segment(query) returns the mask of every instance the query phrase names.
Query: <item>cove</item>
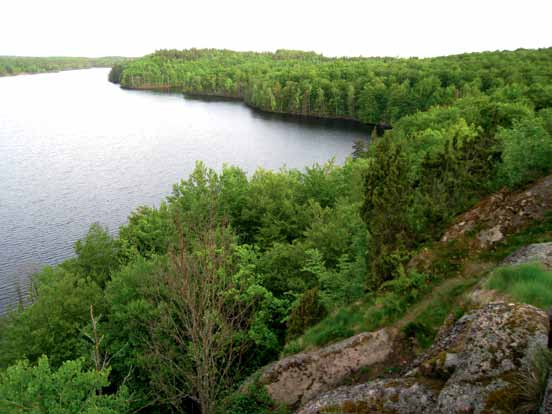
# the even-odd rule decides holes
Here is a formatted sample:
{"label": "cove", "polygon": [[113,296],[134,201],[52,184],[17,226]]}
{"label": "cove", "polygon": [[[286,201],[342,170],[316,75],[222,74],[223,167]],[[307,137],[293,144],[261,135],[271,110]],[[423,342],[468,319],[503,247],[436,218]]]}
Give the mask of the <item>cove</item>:
{"label": "cove", "polygon": [[115,233],[131,211],[141,205],[156,205],[171,192],[173,184],[189,175],[198,160],[219,171],[225,163],[239,166],[251,175],[257,169],[302,168],[334,158],[338,164],[351,154],[353,142],[359,138],[368,138],[369,132],[344,123],[308,121],[261,113],[235,101],[190,99],[179,94],[126,90],[107,81],[109,69],[88,69],[56,73],[0,78],[0,314],[16,302],[29,284],[29,275],[46,265],[56,264],[72,256],[74,242],[83,237],[92,223],[99,222]]}

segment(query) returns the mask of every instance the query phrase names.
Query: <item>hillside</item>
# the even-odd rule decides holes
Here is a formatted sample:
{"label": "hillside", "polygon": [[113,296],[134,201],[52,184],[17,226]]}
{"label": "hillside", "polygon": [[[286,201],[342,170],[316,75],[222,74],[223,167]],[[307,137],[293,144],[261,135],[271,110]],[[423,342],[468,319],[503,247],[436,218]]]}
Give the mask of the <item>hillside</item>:
{"label": "hillside", "polygon": [[[263,414],[304,407],[306,413],[334,409],[319,392],[332,392],[336,385],[359,385],[330,401],[349,401],[349,394],[378,397],[351,406],[362,413],[403,398],[412,410],[425,400],[442,407],[441,395],[451,395],[451,400],[504,388],[513,379],[478,376],[479,388],[469,389],[467,381],[447,382],[454,376],[471,376],[469,355],[484,362],[488,355],[471,352],[485,342],[488,328],[507,343],[503,353],[518,368],[531,366],[515,360],[536,355],[528,344],[542,344],[545,333],[542,311],[532,306],[503,304],[477,308],[467,294],[488,275],[502,297],[517,297],[540,307],[551,306],[548,296],[534,298],[551,277],[543,268],[489,274],[509,253],[532,243],[551,241],[550,193],[552,161],[552,90],[551,49],[480,53],[429,59],[330,59],[311,53],[284,51],[263,54],[194,49],[186,51],[163,51],[114,67],[110,78],[129,88],[177,88],[187,92],[234,96],[262,109],[296,114],[347,118],[380,125],[370,143],[357,142],[353,156],[340,165],[330,162],[301,169],[244,171],[228,164],[218,172],[198,162],[192,174],[174,185],[172,193],[156,207],[145,206],[134,211],[115,237],[99,224],[92,225],[88,234],[75,244],[75,257],[38,273],[27,298],[29,306],[22,306],[0,320],[0,396],[0,411],[14,412],[14,406],[46,412],[79,402],[77,411],[99,406],[106,414],[143,413]],[[306,363],[309,372],[330,372],[325,385],[304,393],[291,374],[282,394],[295,401],[277,401],[269,386],[289,370],[299,370]],[[417,359],[426,352],[452,354],[459,353],[454,374],[441,366],[442,358]],[[354,350],[375,340],[381,345],[368,359]],[[428,366],[436,368],[413,379],[404,375],[404,369]],[[511,337],[504,330],[519,318],[530,321],[529,330],[516,323]],[[342,366],[334,361],[343,348],[353,360]],[[535,289],[523,281],[529,271],[539,283]],[[516,290],[508,290],[509,280],[516,281]],[[499,376],[514,370],[502,368],[495,373]],[[320,396],[320,404],[303,405]],[[320,360],[326,361],[322,371],[315,367]]]}
{"label": "hillside", "polygon": [[[518,192],[494,194],[457,218],[442,240],[420,251],[409,263],[411,269],[433,273],[437,264],[456,271],[448,271],[428,289],[396,321],[388,320],[371,332],[363,332],[345,340],[313,350],[286,357],[264,369],[256,379],[276,403],[296,409],[302,414],[335,412],[344,413],[461,413],[466,412],[527,413],[540,406],[549,374],[552,370],[552,360],[545,363],[541,360],[547,347],[549,322],[545,312],[552,303],[552,296],[539,290],[552,286],[552,243],[537,243],[552,240],[552,175]],[[503,237],[490,241],[483,236],[498,225]],[[505,217],[506,212],[517,219],[514,227]],[[545,273],[537,266],[525,264],[539,262],[549,272]],[[364,317],[371,318],[370,309],[363,309]],[[469,231],[457,233],[460,224]],[[500,208],[489,209],[498,199]],[[510,278],[506,284],[498,282],[505,277]],[[525,289],[515,288],[513,280]],[[475,227],[479,232],[468,232]],[[540,310],[525,303],[538,306]]]}

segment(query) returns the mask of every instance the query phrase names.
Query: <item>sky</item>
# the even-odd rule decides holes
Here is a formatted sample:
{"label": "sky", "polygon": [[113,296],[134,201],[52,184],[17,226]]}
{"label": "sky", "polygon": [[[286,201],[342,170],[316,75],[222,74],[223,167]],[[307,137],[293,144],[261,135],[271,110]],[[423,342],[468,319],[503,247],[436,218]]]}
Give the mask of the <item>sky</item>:
{"label": "sky", "polygon": [[285,0],[269,1],[229,0],[225,1],[203,0],[3,0],[0,9],[0,55],[41,56],[142,56],[158,49],[203,47],[239,50],[273,51],[280,48],[316,51],[328,56],[435,56],[474,51],[552,47],[552,0],[410,0],[331,0]]}

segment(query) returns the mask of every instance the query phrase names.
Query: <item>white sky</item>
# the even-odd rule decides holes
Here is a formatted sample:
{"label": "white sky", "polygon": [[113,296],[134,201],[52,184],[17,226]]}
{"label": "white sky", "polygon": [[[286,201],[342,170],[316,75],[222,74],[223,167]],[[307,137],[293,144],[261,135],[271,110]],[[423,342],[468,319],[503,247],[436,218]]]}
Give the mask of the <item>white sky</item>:
{"label": "white sky", "polygon": [[275,50],[279,48],[314,50],[329,56],[432,56],[473,51],[547,47],[552,46],[552,0],[376,0],[317,0],[288,0],[266,1],[229,0],[225,1],[202,0],[0,0],[0,55],[45,56],[49,55],[94,56],[113,55],[140,56],[162,48],[212,47],[239,50]]}

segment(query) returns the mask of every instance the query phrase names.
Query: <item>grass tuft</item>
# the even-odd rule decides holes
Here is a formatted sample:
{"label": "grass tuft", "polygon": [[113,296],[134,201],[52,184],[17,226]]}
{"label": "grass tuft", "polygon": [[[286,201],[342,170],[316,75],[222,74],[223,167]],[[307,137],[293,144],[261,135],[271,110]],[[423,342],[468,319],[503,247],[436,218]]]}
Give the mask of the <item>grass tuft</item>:
{"label": "grass tuft", "polygon": [[498,268],[491,276],[487,283],[487,287],[508,295],[517,301],[533,305],[542,309],[547,309],[552,306],[552,271],[547,270],[540,264],[534,263],[515,266],[510,266]]}

